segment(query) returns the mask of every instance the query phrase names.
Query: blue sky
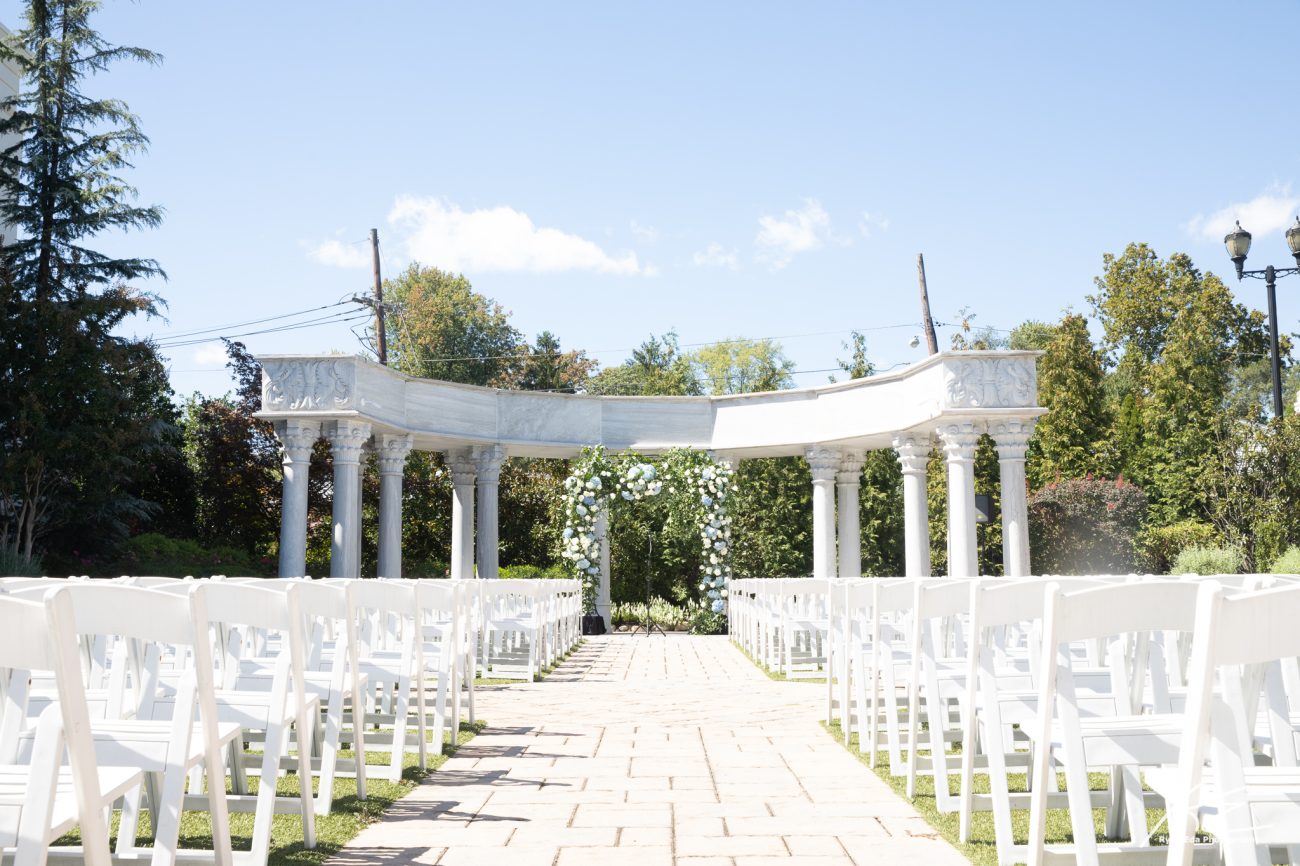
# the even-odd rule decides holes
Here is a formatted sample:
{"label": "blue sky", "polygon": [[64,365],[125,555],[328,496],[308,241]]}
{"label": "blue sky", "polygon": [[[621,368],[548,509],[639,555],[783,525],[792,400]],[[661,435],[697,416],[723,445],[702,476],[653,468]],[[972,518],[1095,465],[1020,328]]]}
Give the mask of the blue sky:
{"label": "blue sky", "polygon": [[[1289,34],[1300,32],[1300,6],[1292,2],[1224,3],[549,3],[108,2],[99,21],[106,37],[163,52],[162,68],[119,66],[86,89],[127,99],[154,143],[131,176],[145,199],[167,208],[163,229],[101,244],[159,258],[171,280],[155,287],[169,302],[168,321],[141,324],[164,341],[172,335],[326,305],[370,286],[366,231],[379,228],[389,275],[413,259],[465,272],[477,289],[503,304],[525,335],[552,329],[566,348],[585,348],[605,364],[617,364],[646,336],[675,328],[688,346],[734,336],[778,337],[801,372],[832,367],[850,328],[867,329],[869,353],[881,368],[920,359],[915,255],[925,252],[934,317],[947,323],[968,306],[978,324],[1008,329],[1028,318],[1055,320],[1066,306],[1083,311],[1103,254],[1145,240],[1163,255],[1186,250],[1203,269],[1230,273],[1220,237],[1234,214],[1256,235],[1252,265],[1291,264],[1281,233],[1300,205],[1300,157]],[[178,392],[222,393],[230,384],[214,344],[168,349]],[[357,342],[345,323],[246,338],[255,353],[356,350]],[[1300,331],[1300,279],[1279,283],[1282,330]],[[1262,309],[1263,285],[1243,284],[1241,298]],[[19,3],[3,0],[0,15],[16,25]],[[806,372],[799,384],[825,382],[826,372]]]}

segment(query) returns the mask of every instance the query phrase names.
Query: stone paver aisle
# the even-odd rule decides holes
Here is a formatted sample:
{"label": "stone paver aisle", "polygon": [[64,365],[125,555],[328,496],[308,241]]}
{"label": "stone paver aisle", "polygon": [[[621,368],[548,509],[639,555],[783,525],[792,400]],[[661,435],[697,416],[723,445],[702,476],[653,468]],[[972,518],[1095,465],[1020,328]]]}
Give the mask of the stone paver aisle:
{"label": "stone paver aisle", "polygon": [[748,866],[752,864],[935,864],[968,864],[964,857],[937,836],[915,811],[821,729],[824,689],[811,684],[772,682],[752,665],[725,638],[618,635],[591,639],[544,682],[483,688],[477,694],[479,715],[492,725],[330,862],[336,866],[407,863],[509,866],[670,866]]}

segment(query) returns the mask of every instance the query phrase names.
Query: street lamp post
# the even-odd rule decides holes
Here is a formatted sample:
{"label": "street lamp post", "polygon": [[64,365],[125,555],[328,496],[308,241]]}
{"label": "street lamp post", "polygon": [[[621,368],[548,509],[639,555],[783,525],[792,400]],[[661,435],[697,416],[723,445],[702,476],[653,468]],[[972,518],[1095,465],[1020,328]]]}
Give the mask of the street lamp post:
{"label": "street lamp post", "polygon": [[1243,229],[1238,220],[1235,231],[1226,235],[1224,241],[1231,260],[1235,265],[1238,281],[1246,277],[1260,278],[1266,281],[1270,331],[1272,378],[1274,416],[1280,418],[1283,413],[1281,370],[1275,288],[1276,278],[1300,273],[1300,216],[1297,216],[1296,223],[1285,232],[1287,244],[1297,263],[1297,267],[1278,269],[1271,265],[1261,270],[1245,270],[1244,265],[1251,243],[1251,234]]}

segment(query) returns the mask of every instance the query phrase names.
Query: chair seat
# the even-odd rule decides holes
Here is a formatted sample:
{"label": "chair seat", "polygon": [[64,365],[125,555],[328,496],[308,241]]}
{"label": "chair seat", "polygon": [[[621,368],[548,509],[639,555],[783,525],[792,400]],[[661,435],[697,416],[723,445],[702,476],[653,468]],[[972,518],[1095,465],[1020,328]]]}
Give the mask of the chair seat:
{"label": "chair seat", "polygon": [[[1079,722],[1085,761],[1089,767],[1138,765],[1149,766],[1176,764],[1186,722],[1180,715],[1164,715],[1106,716],[1081,718]],[[1062,734],[1059,724],[1053,724],[1051,748],[1055,757],[1063,759]],[[1028,734],[1032,740],[1035,733],[1029,729]]]}
{"label": "chair seat", "polygon": [[[17,836],[23,810],[31,796],[30,766],[21,765],[2,765],[0,769],[0,847],[14,847],[17,843]],[[56,785],[52,819],[52,836],[61,835],[74,827],[78,820],[77,807],[71,770],[64,766],[60,770]],[[102,766],[97,769],[102,803],[107,806],[139,784],[143,776],[141,770],[127,766]]]}
{"label": "chair seat", "polygon": [[[162,772],[167,761],[172,728],[170,720],[91,720],[91,730],[98,762],[108,766],[136,767],[146,772]],[[190,737],[186,765],[193,766],[202,761],[204,750],[202,724],[195,723]],[[218,722],[219,743],[223,747],[241,737],[242,727],[236,723]],[[34,736],[33,730],[19,734],[19,759],[28,759]]]}
{"label": "chair seat", "polygon": [[[1243,774],[1256,841],[1260,844],[1287,844],[1300,843],[1300,768],[1266,766],[1245,769]],[[1224,832],[1218,806],[1220,799],[1212,769],[1206,768],[1202,773],[1195,797],[1198,823],[1209,833],[1220,835]],[[1169,802],[1172,798],[1178,784],[1177,767],[1163,767],[1144,771],[1143,776],[1145,782]]]}

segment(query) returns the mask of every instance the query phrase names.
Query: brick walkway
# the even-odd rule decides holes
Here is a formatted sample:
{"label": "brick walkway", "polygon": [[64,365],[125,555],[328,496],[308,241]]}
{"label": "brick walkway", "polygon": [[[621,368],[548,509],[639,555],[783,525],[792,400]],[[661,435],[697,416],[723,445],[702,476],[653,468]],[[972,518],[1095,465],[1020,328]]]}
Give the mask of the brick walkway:
{"label": "brick walkway", "polygon": [[545,682],[482,688],[477,694],[479,715],[492,725],[331,861],[332,866],[415,863],[449,866],[584,866],[748,866],[752,864],[857,864],[968,864],[909,807],[819,727],[824,689],[813,684],[771,682],[724,638],[616,636],[591,639]]}

